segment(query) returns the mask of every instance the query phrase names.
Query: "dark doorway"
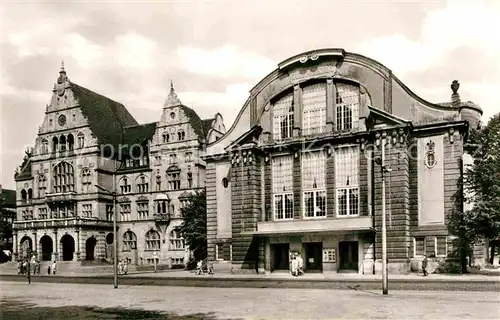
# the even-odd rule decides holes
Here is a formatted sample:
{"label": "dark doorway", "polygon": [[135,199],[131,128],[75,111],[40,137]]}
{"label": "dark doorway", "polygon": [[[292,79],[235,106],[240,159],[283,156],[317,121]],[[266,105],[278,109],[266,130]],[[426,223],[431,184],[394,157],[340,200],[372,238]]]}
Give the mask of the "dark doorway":
{"label": "dark doorway", "polygon": [[72,261],[75,249],[75,242],[73,237],[67,234],[61,238],[62,252],[62,260],[65,261]]}
{"label": "dark doorway", "polygon": [[51,261],[53,250],[53,242],[50,236],[46,235],[45,235],[40,239],[41,249],[42,250],[41,259],[43,261]]}
{"label": "dark doorway", "polygon": [[319,242],[317,243],[304,243],[305,253],[305,259],[304,259],[306,271],[311,272],[321,272],[322,270],[323,243]]}
{"label": "dark doorway", "polygon": [[344,242],[339,242],[339,269],[344,270],[358,270],[358,241],[346,241]]}
{"label": "dark doorway", "polygon": [[86,240],[86,260],[94,260],[95,258],[95,248],[97,241],[95,237],[91,237]]}
{"label": "dark doorway", "polygon": [[105,256],[106,254],[106,259],[112,259],[113,257],[113,247],[114,237],[113,233],[110,233],[106,235],[106,249]]}
{"label": "dark doorway", "polygon": [[289,270],[289,244],[287,243],[285,244],[272,244],[273,260],[273,262],[272,267],[273,267],[272,271],[277,270]]}

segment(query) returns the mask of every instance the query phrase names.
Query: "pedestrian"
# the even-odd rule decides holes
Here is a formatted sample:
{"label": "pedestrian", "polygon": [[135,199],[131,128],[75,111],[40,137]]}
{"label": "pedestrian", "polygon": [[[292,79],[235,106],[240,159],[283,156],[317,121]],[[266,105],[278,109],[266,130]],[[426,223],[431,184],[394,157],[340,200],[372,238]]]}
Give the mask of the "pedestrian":
{"label": "pedestrian", "polygon": [[298,261],[295,256],[296,255],[293,255],[291,265],[291,270],[292,268],[291,272],[293,276],[298,276]]}
{"label": "pedestrian", "polygon": [[424,257],[422,261],[422,267],[423,275],[426,276],[428,275],[427,268],[428,260],[425,254]]}
{"label": "pedestrian", "polygon": [[207,264],[207,272],[209,275],[213,275],[214,274],[213,269],[213,263],[210,261],[208,261]]}
{"label": "pedestrian", "polygon": [[55,260],[54,259],[52,266],[52,271],[54,275],[56,274],[57,264]]}
{"label": "pedestrian", "polygon": [[299,276],[303,274],[303,258],[301,256],[300,252],[299,252],[296,257],[298,264],[298,274]]}
{"label": "pedestrian", "polygon": [[20,259],[18,262],[18,274],[23,274],[23,271],[22,262]]}
{"label": "pedestrian", "polygon": [[51,266],[52,265],[48,264],[47,270],[49,277],[51,274]]}

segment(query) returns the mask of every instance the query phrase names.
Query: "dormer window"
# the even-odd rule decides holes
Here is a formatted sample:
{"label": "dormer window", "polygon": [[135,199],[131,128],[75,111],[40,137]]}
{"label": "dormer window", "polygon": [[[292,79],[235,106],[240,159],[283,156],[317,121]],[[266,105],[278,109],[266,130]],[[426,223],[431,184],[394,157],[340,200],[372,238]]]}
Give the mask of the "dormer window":
{"label": "dormer window", "polygon": [[179,130],[178,133],[178,140],[180,141],[185,140],[185,132],[183,130]]}

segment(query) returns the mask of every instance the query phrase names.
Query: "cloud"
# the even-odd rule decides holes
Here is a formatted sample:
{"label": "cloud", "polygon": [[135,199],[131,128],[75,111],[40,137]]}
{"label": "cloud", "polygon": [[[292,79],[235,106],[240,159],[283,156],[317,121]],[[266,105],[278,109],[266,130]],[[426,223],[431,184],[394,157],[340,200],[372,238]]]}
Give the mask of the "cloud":
{"label": "cloud", "polygon": [[205,49],[193,47],[180,47],[177,51],[178,56],[182,64],[189,72],[218,77],[229,77],[242,76],[252,78],[260,78],[271,72],[277,67],[276,63],[269,59],[248,51],[246,52],[235,46],[227,45],[211,49]]}

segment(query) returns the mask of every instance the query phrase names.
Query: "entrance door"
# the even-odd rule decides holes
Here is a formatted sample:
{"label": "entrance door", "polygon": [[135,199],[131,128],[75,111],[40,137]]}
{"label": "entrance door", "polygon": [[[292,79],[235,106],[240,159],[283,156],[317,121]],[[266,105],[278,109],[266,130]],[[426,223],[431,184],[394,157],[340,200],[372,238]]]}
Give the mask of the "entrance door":
{"label": "entrance door", "polygon": [[51,261],[53,250],[53,242],[51,238],[47,235],[44,235],[40,240],[42,252],[42,261]]}
{"label": "entrance door", "polygon": [[73,259],[73,255],[75,251],[75,242],[73,237],[67,234],[62,237],[60,241],[62,245],[62,260],[65,261],[72,261]]}
{"label": "entrance door", "polygon": [[91,261],[91,260],[95,260],[95,250],[96,242],[97,242],[96,238],[92,236],[93,237],[89,237],[86,241],[86,260]]}
{"label": "entrance door", "polygon": [[277,270],[289,270],[289,244],[287,243],[285,244],[273,244],[271,245],[273,252],[273,257],[274,259],[272,267],[272,271]]}
{"label": "entrance door", "polygon": [[322,259],[323,245],[320,241],[319,243],[304,243],[305,251],[305,260],[304,258],[305,266],[306,271],[313,271],[322,272]]}
{"label": "entrance door", "polygon": [[358,241],[346,241],[344,242],[339,242],[339,269],[344,270],[358,270]]}

